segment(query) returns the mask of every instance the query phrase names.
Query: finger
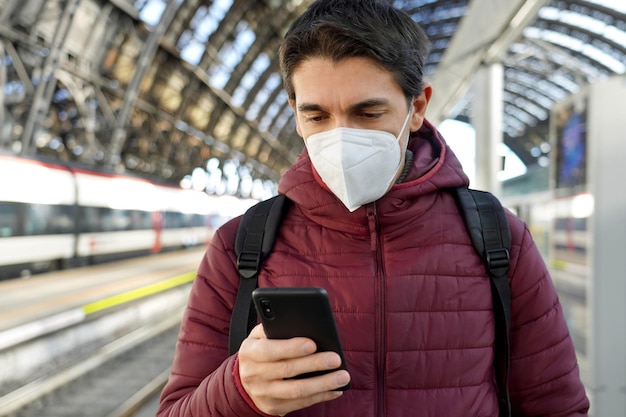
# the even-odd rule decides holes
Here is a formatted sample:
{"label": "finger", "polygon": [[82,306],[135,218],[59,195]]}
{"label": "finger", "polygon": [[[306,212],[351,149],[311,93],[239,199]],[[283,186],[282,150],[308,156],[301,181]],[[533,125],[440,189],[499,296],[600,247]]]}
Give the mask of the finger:
{"label": "finger", "polygon": [[[341,358],[336,352],[322,352],[302,357],[278,360],[279,361],[264,361],[259,355],[254,353],[253,347],[240,351],[240,362],[239,369],[240,377],[244,386],[250,388],[254,387],[258,390],[256,395],[262,396],[269,395],[264,392],[272,388],[271,384],[275,381],[280,381],[315,372],[330,372],[336,370],[341,364]],[[325,379],[326,383],[331,385],[326,385],[319,387],[319,391],[324,391],[336,389],[344,385],[333,385],[331,379]],[[266,339],[262,339],[252,343],[261,344],[272,342]],[[311,395],[315,391],[305,391],[304,395]]]}
{"label": "finger", "polygon": [[303,409],[322,402],[334,400],[344,394],[340,391],[328,391],[321,393],[309,397],[296,400],[283,401],[275,399],[268,399],[267,401],[263,401],[259,404],[257,404],[257,408],[268,415],[284,416],[291,412]]}
{"label": "finger", "polygon": [[297,380],[290,380],[274,381],[261,386],[257,386],[253,395],[258,401],[259,408],[268,414],[273,415],[283,415],[291,411],[305,408],[320,402],[327,401],[337,398],[342,395],[342,392],[337,390],[345,386],[350,380],[350,376],[346,370],[339,370],[325,375]]}
{"label": "finger", "polygon": [[350,381],[350,374],[345,370],[338,370],[322,375],[300,379],[292,379],[275,382],[278,387],[284,395],[283,399],[292,400],[304,399],[319,396],[319,394],[338,390],[346,386]]}
{"label": "finger", "polygon": [[253,395],[264,398],[274,398],[282,400],[295,400],[316,395],[323,392],[338,390],[346,386],[350,380],[350,376],[348,372],[343,370],[330,371],[321,375],[311,376],[296,379],[292,378],[282,378],[276,374],[272,375],[279,366],[267,367],[263,375],[267,378],[262,384],[249,384],[254,386],[254,390]]}
{"label": "finger", "polygon": [[[266,353],[270,353],[270,356],[263,355],[264,360],[280,360],[286,358],[298,357],[311,354],[316,351],[316,345],[312,340],[302,337],[298,337],[290,339],[283,339],[279,340],[273,339],[280,343],[271,343],[267,345],[264,343],[257,345],[257,349],[263,349]],[[248,339],[267,339],[264,329],[262,324],[257,324],[249,334]],[[289,345],[282,342],[286,340],[290,340]],[[286,351],[287,356],[284,356]]]}
{"label": "finger", "polygon": [[263,389],[269,388],[266,384],[275,381],[280,381],[293,378],[300,376],[307,377],[311,377],[310,373],[325,372],[336,370],[340,364],[340,360],[337,354],[330,352],[325,352],[297,358],[284,359],[276,361],[265,361],[259,358],[259,355],[254,355],[251,349],[245,353],[240,352],[240,358],[239,373],[244,386],[248,385],[252,385],[261,381],[261,385],[264,385]]}
{"label": "finger", "polygon": [[[248,348],[251,355],[254,356],[254,360],[258,362],[275,362],[287,359],[296,358],[310,355],[316,351],[316,344],[310,339],[302,337],[298,337],[289,339],[268,339],[264,338],[252,339],[252,333],[245,342],[250,339]],[[255,336],[259,334],[258,331],[253,335]]]}
{"label": "finger", "polygon": [[256,339],[263,339],[267,338],[264,331],[262,324],[257,324],[252,330],[249,335],[248,337]]}
{"label": "finger", "polygon": [[336,352],[321,352],[301,357],[288,359],[277,362],[273,364],[272,375],[275,379],[284,379],[293,378],[303,374],[308,374],[313,372],[328,371],[336,370],[341,364],[341,358]]}

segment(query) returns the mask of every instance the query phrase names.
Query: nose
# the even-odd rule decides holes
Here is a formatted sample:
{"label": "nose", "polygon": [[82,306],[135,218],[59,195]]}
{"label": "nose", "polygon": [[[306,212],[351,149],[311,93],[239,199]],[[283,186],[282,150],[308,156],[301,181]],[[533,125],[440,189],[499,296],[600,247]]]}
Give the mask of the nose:
{"label": "nose", "polygon": [[334,124],[333,128],[338,128],[342,127],[346,128],[353,127],[349,117],[344,115],[334,116]]}

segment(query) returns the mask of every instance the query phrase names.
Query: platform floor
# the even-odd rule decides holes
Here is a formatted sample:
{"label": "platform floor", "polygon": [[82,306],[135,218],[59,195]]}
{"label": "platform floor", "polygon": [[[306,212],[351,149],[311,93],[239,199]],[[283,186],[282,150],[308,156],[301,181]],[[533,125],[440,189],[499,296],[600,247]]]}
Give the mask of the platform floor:
{"label": "platform floor", "polygon": [[154,255],[98,265],[37,275],[32,278],[0,281],[0,334],[4,331],[44,320],[50,321],[52,317],[60,317],[64,313],[80,309],[86,314],[113,303],[123,302],[125,297],[138,297],[147,292],[156,292],[164,290],[182,281],[191,282],[205,251],[204,246],[180,251]]}

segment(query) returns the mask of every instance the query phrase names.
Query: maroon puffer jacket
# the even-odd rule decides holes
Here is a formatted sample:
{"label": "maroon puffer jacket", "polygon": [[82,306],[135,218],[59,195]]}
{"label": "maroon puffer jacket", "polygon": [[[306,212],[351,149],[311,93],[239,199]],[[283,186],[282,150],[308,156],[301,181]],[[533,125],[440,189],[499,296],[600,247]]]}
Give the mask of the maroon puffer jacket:
{"label": "maroon puffer jacket", "polygon": [[[295,412],[289,416],[354,416],[497,417],[498,411],[493,368],[494,325],[490,285],[483,264],[474,251],[449,188],[468,184],[459,163],[428,122],[410,144],[415,154],[414,165],[404,183],[394,186],[383,198],[351,213],[315,179],[306,150],[281,181],[279,191],[294,201],[284,221],[271,256],[265,262],[259,280],[259,286],[320,286],[328,290],[352,377],[352,388],[338,399]],[[233,247],[238,218],[220,228],[202,260],[181,328],[170,380],[163,391],[158,416],[259,416],[242,391],[236,370],[236,355],[228,358],[228,328],[239,281]],[[515,416],[585,416],[589,404],[579,377],[574,351],[557,296],[542,260],[524,224],[510,216],[513,240],[510,275],[512,298],[512,358],[510,378],[511,399]]]}

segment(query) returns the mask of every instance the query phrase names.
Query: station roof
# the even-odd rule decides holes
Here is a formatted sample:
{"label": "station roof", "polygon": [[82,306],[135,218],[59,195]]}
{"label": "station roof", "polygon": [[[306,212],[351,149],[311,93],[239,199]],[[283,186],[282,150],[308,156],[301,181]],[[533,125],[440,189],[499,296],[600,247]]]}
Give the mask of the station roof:
{"label": "station roof", "polygon": [[[63,2],[0,0],[0,55],[5,55],[7,64],[0,77],[5,86],[2,97],[4,134],[0,146],[23,154],[42,153],[81,163],[111,166],[119,170],[155,176],[176,183],[198,166],[209,172],[218,170],[224,179],[233,171],[240,179],[275,182],[294,161],[304,144],[295,131],[294,117],[282,87],[277,60],[278,45],[289,23],[312,2],[308,0],[71,0]],[[626,5],[623,0],[393,0],[393,4],[407,11],[425,30],[433,45],[426,67],[426,78],[433,82],[434,93],[427,118],[436,123],[448,118],[471,121],[472,77],[481,65],[498,62],[504,66],[504,100],[503,129],[505,142],[528,166],[545,157],[549,115],[553,104],[599,78],[626,73]]]}

